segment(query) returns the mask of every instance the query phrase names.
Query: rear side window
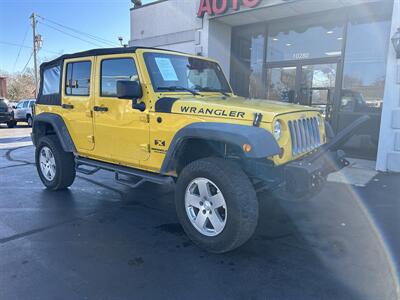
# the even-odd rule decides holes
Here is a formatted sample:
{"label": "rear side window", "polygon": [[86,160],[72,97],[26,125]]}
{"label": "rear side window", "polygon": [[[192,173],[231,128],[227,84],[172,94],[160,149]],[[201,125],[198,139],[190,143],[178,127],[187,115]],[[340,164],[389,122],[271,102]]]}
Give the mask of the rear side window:
{"label": "rear side window", "polygon": [[90,93],[90,88],[91,66],[91,62],[84,61],[86,62],[80,62],[68,63],[66,69],[66,74],[65,91],[66,95],[79,96],[88,96]]}
{"label": "rear side window", "polygon": [[130,58],[122,58],[120,59],[113,59],[103,60],[101,64],[101,88],[100,95],[106,97],[117,97],[117,92],[116,87],[117,81],[124,80],[129,80],[133,81],[138,80],[138,74],[136,66],[134,60]]}
{"label": "rear side window", "polygon": [[42,94],[44,95],[48,95],[59,94],[60,88],[60,74],[61,74],[60,70],[61,70],[60,66],[54,66],[54,67],[47,69],[43,72],[43,89]]}
{"label": "rear side window", "polygon": [[34,106],[35,102],[36,101],[30,101],[29,106],[29,108],[32,108]]}

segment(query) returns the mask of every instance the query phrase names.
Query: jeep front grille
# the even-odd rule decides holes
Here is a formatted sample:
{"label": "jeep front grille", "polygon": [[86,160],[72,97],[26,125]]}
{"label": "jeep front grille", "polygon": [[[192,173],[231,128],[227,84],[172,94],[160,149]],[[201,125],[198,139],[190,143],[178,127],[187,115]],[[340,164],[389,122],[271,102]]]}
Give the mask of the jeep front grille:
{"label": "jeep front grille", "polygon": [[317,117],[309,118],[289,121],[288,124],[290,130],[292,147],[292,154],[295,156],[303,154],[311,151],[317,148],[321,145],[321,140],[319,127]]}

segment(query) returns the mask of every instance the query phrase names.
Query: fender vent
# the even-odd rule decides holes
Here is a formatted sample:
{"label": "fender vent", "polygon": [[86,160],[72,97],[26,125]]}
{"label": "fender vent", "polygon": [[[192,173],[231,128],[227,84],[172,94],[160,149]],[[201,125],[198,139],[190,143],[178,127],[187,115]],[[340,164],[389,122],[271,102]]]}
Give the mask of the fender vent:
{"label": "fender vent", "polygon": [[316,117],[312,118],[309,118],[289,121],[288,124],[290,130],[292,147],[292,152],[293,156],[297,156],[311,151],[317,148],[321,145],[321,140],[318,122]]}

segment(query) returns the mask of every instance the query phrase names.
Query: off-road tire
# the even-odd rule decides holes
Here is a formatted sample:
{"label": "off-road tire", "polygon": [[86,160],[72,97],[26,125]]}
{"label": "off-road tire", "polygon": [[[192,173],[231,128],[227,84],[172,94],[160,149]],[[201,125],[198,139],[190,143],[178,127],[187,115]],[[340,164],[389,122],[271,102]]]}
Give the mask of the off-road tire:
{"label": "off-road tire", "polygon": [[[43,183],[47,189],[54,191],[61,190],[65,189],[72,185],[75,179],[76,175],[75,163],[73,154],[63,150],[61,145],[56,135],[49,135],[43,137],[38,141],[38,145],[36,148],[35,158],[37,170],[40,178]],[[46,179],[42,172],[40,165],[40,158],[39,160],[40,153],[43,147],[48,147],[51,151],[54,157],[56,165],[56,170],[55,174],[54,179],[50,181]]]}
{"label": "off-road tire", "polygon": [[[195,244],[209,252],[216,253],[224,253],[232,250],[240,246],[250,239],[256,229],[258,222],[258,215],[259,211],[258,202],[255,190],[248,177],[239,166],[230,161],[219,158],[205,158],[193,162],[186,166],[179,175],[176,186],[175,200],[177,213],[179,219],[184,230],[188,236]],[[191,222],[186,211],[185,200],[186,190],[191,181],[197,178],[204,178],[212,181],[219,189],[225,199],[227,211],[226,223],[222,232],[215,236],[210,237],[203,234],[198,231]]]}
{"label": "off-road tire", "polygon": [[33,119],[31,115],[28,115],[26,119],[26,123],[27,122],[29,127],[32,127],[33,121]]}
{"label": "off-road tire", "polygon": [[11,121],[7,122],[7,127],[10,128],[14,128],[16,126],[17,122],[13,120],[14,121]]}

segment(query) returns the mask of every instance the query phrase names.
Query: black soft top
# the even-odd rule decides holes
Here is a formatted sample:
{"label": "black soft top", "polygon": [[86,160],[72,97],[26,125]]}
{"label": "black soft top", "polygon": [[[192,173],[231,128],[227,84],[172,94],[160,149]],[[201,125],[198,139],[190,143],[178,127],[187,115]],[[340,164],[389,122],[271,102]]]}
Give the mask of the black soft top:
{"label": "black soft top", "polygon": [[139,47],[129,47],[107,48],[102,48],[89,50],[81,52],[79,52],[71,54],[65,54],[51,61],[43,63],[40,67],[44,68],[47,66],[53,66],[61,63],[66,59],[77,58],[91,56],[95,56],[113,54],[135,53],[137,49],[145,49],[158,50],[176,52],[176,51],[169,50],[165,49],[149,47],[137,46]]}

